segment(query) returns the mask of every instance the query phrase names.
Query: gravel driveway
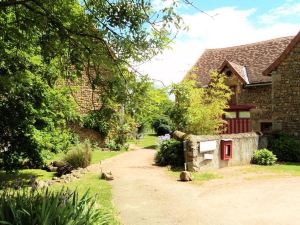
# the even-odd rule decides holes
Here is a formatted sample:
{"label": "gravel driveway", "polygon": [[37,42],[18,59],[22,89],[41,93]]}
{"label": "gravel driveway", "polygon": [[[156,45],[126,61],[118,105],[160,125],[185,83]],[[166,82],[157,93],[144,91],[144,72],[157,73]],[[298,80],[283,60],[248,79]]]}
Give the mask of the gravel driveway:
{"label": "gravel driveway", "polygon": [[124,225],[153,225],[157,224],[168,225],[263,225],[289,225],[300,224],[300,178],[294,177],[273,179],[245,180],[242,182],[235,182],[225,179],[221,179],[215,182],[210,181],[200,186],[188,183],[178,182],[175,177],[168,176],[164,169],[153,165],[154,150],[144,149],[140,149],[122,154],[110,159],[106,160],[102,163],[102,167],[107,170],[111,170],[115,178],[111,183],[113,188],[113,201],[119,214],[120,220]]}

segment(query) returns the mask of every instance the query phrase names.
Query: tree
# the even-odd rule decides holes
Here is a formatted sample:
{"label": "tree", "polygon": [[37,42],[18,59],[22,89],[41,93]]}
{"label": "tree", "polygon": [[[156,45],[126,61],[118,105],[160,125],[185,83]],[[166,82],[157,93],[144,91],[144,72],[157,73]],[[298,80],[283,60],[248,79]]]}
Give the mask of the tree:
{"label": "tree", "polygon": [[[0,147],[6,150],[0,155],[8,169],[13,162],[20,162],[20,159],[27,159],[37,166],[42,163],[42,153],[52,150],[57,151],[64,140],[56,142],[55,133],[59,134],[65,132],[67,122],[75,118],[73,107],[65,89],[56,87],[61,79],[73,79],[85,72],[90,79],[91,87],[102,95],[102,104],[114,109],[125,102],[129,104],[128,98],[132,95],[127,89],[130,85],[127,80],[133,74],[129,72],[131,62],[141,62],[149,59],[167,46],[173,35],[173,31],[181,26],[181,19],[175,13],[176,2],[169,7],[154,11],[150,1],[136,0],[7,0],[0,0],[0,55],[1,59],[0,68],[0,114],[5,120],[1,125]],[[60,138],[64,135],[56,135]]]}
{"label": "tree", "polygon": [[225,76],[216,72],[210,72],[211,79],[210,84],[206,87],[197,87],[197,83],[194,79],[190,80],[186,80],[181,83],[172,85],[171,93],[175,94],[176,100],[172,111],[171,112],[170,116],[179,130],[190,133],[197,134],[214,134],[220,132],[224,122],[222,118],[225,112],[224,110],[228,107],[228,102],[231,96],[231,92],[228,86],[224,84]]}

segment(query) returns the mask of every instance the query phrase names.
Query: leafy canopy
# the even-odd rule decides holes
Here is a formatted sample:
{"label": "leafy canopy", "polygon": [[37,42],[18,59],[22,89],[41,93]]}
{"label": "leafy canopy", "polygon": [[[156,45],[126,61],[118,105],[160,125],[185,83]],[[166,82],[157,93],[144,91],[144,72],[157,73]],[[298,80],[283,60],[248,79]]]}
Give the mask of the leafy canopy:
{"label": "leafy canopy", "polygon": [[35,166],[42,165],[43,153],[61,151],[66,149],[70,141],[70,136],[66,129],[66,124],[77,117],[72,99],[68,95],[68,88],[59,87],[63,80],[71,80],[85,72],[89,78],[92,88],[102,94],[100,100],[106,108],[105,113],[112,109],[115,113],[124,106],[124,113],[128,113],[129,109],[135,102],[132,90],[139,88],[134,77],[134,68],[130,68],[132,62],[144,62],[163,50],[169,43],[175,30],[181,27],[181,19],[175,14],[176,0],[168,7],[154,10],[151,1],[137,0],[1,0],[0,5],[0,88],[0,113],[1,117],[0,144],[2,150],[0,157],[7,170],[14,168],[22,160],[27,159]]}
{"label": "leafy canopy", "polygon": [[199,134],[214,134],[219,132],[224,122],[222,118],[225,112],[224,110],[228,107],[228,102],[231,96],[231,92],[228,86],[224,84],[225,79],[224,75],[214,71],[210,73],[211,81],[208,87],[198,87],[195,79],[189,80],[185,80],[178,84],[174,84],[170,92],[176,96],[175,104],[170,114],[170,116],[176,125],[176,128],[188,133]]}

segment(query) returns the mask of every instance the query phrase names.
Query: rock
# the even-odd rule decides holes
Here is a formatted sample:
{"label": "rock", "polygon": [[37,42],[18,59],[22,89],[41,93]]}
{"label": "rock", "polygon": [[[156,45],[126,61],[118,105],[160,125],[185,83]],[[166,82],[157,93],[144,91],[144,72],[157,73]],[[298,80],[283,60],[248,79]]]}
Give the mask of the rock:
{"label": "rock", "polygon": [[63,176],[61,175],[70,174],[72,172],[73,168],[71,165],[68,164],[62,167],[59,167],[58,166],[56,175],[59,177]]}
{"label": "rock", "polygon": [[180,174],[180,181],[192,181],[192,177],[190,173],[191,172],[186,171],[182,171]]}
{"label": "rock", "polygon": [[51,165],[47,165],[49,166],[46,166],[46,171],[51,172],[57,172],[57,168],[59,167],[55,167]]}
{"label": "rock", "polygon": [[61,168],[59,167],[63,167],[69,164],[65,163],[67,162],[61,161],[54,161],[50,163],[51,166]]}
{"label": "rock", "polygon": [[45,188],[49,186],[48,182],[46,181],[39,180],[41,181],[36,181],[36,187],[39,188]]}
{"label": "rock", "polygon": [[53,177],[52,180],[56,181],[56,180],[60,179],[57,177]]}
{"label": "rock", "polygon": [[100,178],[106,180],[113,180],[114,178],[111,172],[102,172]]}

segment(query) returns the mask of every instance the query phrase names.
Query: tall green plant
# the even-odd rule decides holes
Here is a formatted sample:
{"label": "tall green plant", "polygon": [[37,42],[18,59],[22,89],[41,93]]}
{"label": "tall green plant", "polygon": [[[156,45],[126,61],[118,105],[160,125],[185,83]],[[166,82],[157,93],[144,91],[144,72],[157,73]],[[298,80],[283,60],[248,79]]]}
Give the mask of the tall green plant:
{"label": "tall green plant", "polygon": [[48,190],[44,189],[37,191],[33,191],[29,189],[25,189],[21,191],[14,192],[7,190],[0,193],[0,224],[15,225],[31,225],[35,224],[52,225],[94,225],[103,224],[101,225],[109,224],[108,215],[101,211],[95,200],[89,196],[87,191],[82,197],[79,197],[77,192],[71,192],[63,189],[57,192],[52,192]]}
{"label": "tall green plant", "polygon": [[173,85],[171,91],[176,97],[175,103],[170,115],[177,127],[177,129],[190,133],[199,134],[214,134],[219,132],[224,122],[221,116],[226,112],[224,111],[228,106],[228,102],[232,93],[229,88],[225,83],[225,76],[216,72],[211,72],[210,75],[211,79],[210,84],[206,87],[199,87],[195,80],[186,80],[181,83]]}

